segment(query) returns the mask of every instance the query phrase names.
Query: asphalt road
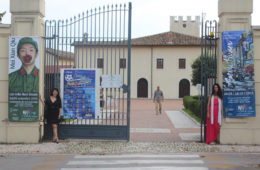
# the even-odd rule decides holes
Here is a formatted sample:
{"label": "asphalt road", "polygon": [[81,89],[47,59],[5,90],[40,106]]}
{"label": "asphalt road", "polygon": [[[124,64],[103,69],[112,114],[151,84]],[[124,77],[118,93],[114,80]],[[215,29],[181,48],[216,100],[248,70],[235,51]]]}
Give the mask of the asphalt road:
{"label": "asphalt road", "polygon": [[260,169],[260,153],[191,153],[169,154],[168,153],[162,154],[147,154],[143,153],[141,154],[130,154],[108,155],[86,155],[64,154],[12,154],[0,155],[0,170],[213,170],[226,169],[249,170],[253,170]]}

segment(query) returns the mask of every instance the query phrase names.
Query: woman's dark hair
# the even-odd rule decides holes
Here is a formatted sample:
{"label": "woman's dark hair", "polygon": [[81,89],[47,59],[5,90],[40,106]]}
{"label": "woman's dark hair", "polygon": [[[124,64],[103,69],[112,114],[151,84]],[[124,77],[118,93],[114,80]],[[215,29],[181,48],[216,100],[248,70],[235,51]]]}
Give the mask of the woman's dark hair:
{"label": "woman's dark hair", "polygon": [[221,88],[218,83],[215,83],[212,88],[212,95],[216,94],[214,92],[214,87],[217,86],[218,88],[217,96],[222,99],[223,97]]}
{"label": "woman's dark hair", "polygon": [[53,88],[50,95],[53,96],[53,92],[56,91],[58,92],[57,97],[57,99],[60,99],[59,90],[57,88]]}

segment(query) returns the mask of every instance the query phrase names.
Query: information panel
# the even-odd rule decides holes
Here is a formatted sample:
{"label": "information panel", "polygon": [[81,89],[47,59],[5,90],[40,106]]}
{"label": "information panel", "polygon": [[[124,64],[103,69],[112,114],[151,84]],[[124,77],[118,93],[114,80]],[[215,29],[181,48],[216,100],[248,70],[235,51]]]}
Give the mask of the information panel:
{"label": "information panel", "polygon": [[248,32],[244,31],[230,31],[228,32],[222,32],[222,49],[223,55],[222,59],[223,71],[223,88],[224,92],[223,101],[223,105],[224,117],[256,117],[255,108],[255,96],[254,73],[254,65],[253,42],[253,36],[251,31]]}
{"label": "information panel", "polygon": [[63,113],[64,118],[77,119],[93,119],[100,114],[100,98],[99,94],[100,88],[100,81],[99,70],[95,70],[73,69],[62,69],[61,72],[62,76],[61,77],[61,86],[62,84],[61,91],[62,91],[61,95],[63,99]]}
{"label": "information panel", "polygon": [[102,82],[101,84],[102,88],[121,88],[123,84],[122,77],[122,75],[102,75]]}

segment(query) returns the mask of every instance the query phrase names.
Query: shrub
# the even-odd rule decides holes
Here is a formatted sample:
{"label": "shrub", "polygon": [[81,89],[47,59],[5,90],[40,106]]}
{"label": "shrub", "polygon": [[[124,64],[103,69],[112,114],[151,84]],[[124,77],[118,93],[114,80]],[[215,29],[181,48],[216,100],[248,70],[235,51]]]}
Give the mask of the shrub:
{"label": "shrub", "polygon": [[186,109],[189,109],[189,106],[191,102],[191,100],[193,100],[192,96],[184,96],[183,99],[183,104]]}
{"label": "shrub", "polygon": [[198,100],[193,100],[191,105],[190,109],[196,116],[201,117],[200,110],[200,101]]}
{"label": "shrub", "polygon": [[195,95],[197,96],[193,96],[192,95],[193,99],[200,100],[201,96],[199,95]]}
{"label": "shrub", "polygon": [[183,98],[183,103],[185,108],[188,109],[194,114],[198,117],[201,117],[200,112],[200,103],[199,96],[186,96],[184,97]]}

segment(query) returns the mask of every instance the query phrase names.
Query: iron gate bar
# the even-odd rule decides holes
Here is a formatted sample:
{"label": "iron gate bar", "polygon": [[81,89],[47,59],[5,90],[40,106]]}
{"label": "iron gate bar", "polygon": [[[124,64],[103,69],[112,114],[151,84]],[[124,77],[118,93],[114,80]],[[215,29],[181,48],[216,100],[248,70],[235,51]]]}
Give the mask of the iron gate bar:
{"label": "iron gate bar", "polygon": [[[123,59],[126,59],[125,50],[125,44],[126,46],[125,42],[126,36],[125,38],[126,22],[125,24],[126,20],[126,12],[125,14],[126,9],[126,5],[124,5],[124,17],[123,22],[124,20],[123,27],[123,41],[124,39],[123,44]],[[129,14],[127,15],[132,15],[131,10],[132,12],[132,6],[130,2],[129,4]],[[123,97],[125,96],[123,96],[122,95],[123,100],[122,111],[123,112],[125,108],[124,105],[125,107],[125,101]],[[125,69],[123,69],[123,81],[125,78]],[[131,43],[128,43],[128,48],[131,48]],[[128,28],[128,32],[130,29],[130,34],[131,32],[131,26],[129,30]],[[130,124],[128,121],[127,124],[128,125],[130,126]],[[130,56],[131,58],[131,55],[128,54],[128,58]],[[127,113],[129,113],[131,112],[127,110]],[[124,119],[124,114],[122,115],[123,117],[123,121]],[[128,37],[128,39],[132,40],[131,39],[131,38]],[[129,140],[129,137],[127,137],[127,140]],[[125,94],[124,93],[122,89],[123,95]],[[127,134],[130,133],[128,130]],[[130,62],[129,61],[128,59],[128,62],[129,63],[132,63]],[[128,20],[128,21],[132,21],[133,20]],[[131,22],[128,23],[131,24]],[[130,84],[127,85],[130,86]],[[128,118],[129,117],[125,118],[128,119]],[[130,128],[131,127],[127,128],[130,129]],[[130,70],[129,73],[130,75]],[[129,18],[131,19],[131,17]],[[129,67],[128,68],[129,70]],[[129,97],[130,99],[130,96]],[[130,114],[129,115],[130,117]]]}
{"label": "iron gate bar", "polygon": [[[217,26],[218,26],[216,21],[206,21],[204,24],[203,17],[202,18],[201,40],[201,98],[200,96],[201,104],[201,108],[200,106],[201,112],[201,142],[203,142],[202,136],[204,135],[204,141],[205,143],[206,139],[206,130],[207,112],[207,108],[208,96],[211,92],[211,88],[214,83],[216,83],[217,73],[217,49],[218,33]],[[203,127],[204,129],[204,133],[202,131]]]}
{"label": "iron gate bar", "polygon": [[[52,88],[60,86],[60,68],[88,68],[92,69],[97,67],[97,59],[102,57],[103,67],[101,73],[110,75],[117,74],[122,75],[124,86],[127,86],[127,96],[121,88],[106,88],[104,92],[106,101],[104,107],[101,111],[101,115],[97,116],[93,119],[84,120],[80,119],[70,119],[61,123],[59,130],[59,135],[61,139],[68,138],[109,138],[129,140],[130,126],[130,89],[131,49],[131,24],[132,6],[130,2],[128,7],[124,4],[96,8],[69,19],[54,21],[56,20],[45,21],[45,56],[44,60],[45,66],[45,91],[44,95],[48,97]],[[51,137],[50,127],[45,123],[45,131],[44,138],[47,139]],[[120,63],[121,59],[127,59],[127,68],[120,68]],[[76,127],[80,128],[82,133],[82,129],[86,130],[86,134],[77,134]],[[99,132],[102,128],[107,128],[103,130],[114,135],[110,137],[103,133]],[[95,129],[99,135],[95,136]],[[126,47],[128,51],[126,55]]]}
{"label": "iron gate bar", "polygon": [[[131,77],[130,72],[131,74],[131,22],[129,22],[128,26],[128,30],[130,31],[128,31],[128,87],[127,100],[128,101],[127,106],[128,106],[127,109],[127,113],[130,113],[130,106],[129,108],[131,101],[130,102],[131,96],[131,87],[130,89],[131,83]],[[130,21],[132,20],[131,15],[132,17],[132,5],[133,4],[129,3],[129,10],[128,21]],[[127,139],[129,142],[130,136],[130,128],[127,128]],[[127,114],[127,123],[130,127],[130,114]]]}
{"label": "iron gate bar", "polygon": [[202,69],[203,65],[203,59],[202,61],[203,53],[203,48],[204,40],[203,42],[204,34],[204,22],[203,17],[204,19],[203,12],[202,15],[201,30],[201,57],[200,55],[201,59],[201,83],[200,81],[201,85],[201,91],[200,95],[201,93],[200,100],[201,102],[200,107],[200,111],[201,117],[200,115],[201,120],[201,124],[200,122],[201,128],[200,126],[201,130],[201,133],[200,131],[201,137],[201,138],[200,142],[204,141],[202,140],[203,132],[202,134],[203,119],[202,120],[203,116],[203,112],[204,114],[203,109],[204,108],[203,105],[204,105],[202,101],[203,101],[202,97],[203,91],[203,83],[202,85],[203,79],[202,81],[203,67]]}

